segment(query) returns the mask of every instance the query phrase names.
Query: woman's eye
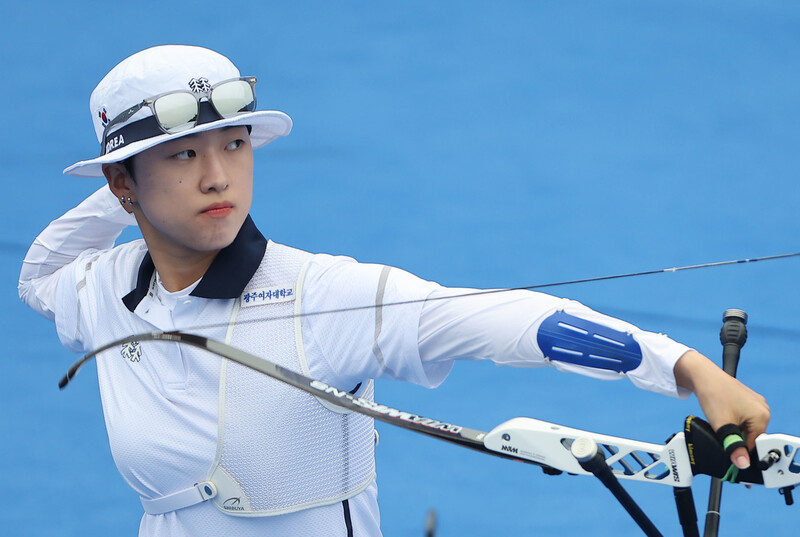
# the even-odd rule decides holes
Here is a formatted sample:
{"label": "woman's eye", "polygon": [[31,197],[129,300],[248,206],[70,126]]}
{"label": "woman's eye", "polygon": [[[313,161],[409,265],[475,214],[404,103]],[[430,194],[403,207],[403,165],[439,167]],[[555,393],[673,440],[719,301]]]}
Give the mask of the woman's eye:
{"label": "woman's eye", "polygon": [[241,139],[237,139],[227,144],[226,148],[229,150],[234,150],[240,148],[244,143],[245,142]]}
{"label": "woman's eye", "polygon": [[196,155],[195,151],[191,149],[187,149],[187,150],[182,151],[175,154],[175,158],[180,159],[189,159],[195,156]]}

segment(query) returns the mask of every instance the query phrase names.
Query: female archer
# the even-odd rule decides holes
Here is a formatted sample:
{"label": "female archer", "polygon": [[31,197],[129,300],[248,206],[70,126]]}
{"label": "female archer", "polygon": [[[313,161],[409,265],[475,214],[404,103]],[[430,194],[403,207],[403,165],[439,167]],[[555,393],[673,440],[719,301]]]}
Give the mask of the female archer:
{"label": "female archer", "polygon": [[[292,121],[284,112],[256,109],[256,78],[242,75],[227,58],[207,49],[187,46],[159,46],[135,54],[114,67],[91,94],[90,107],[102,155],[67,167],[66,175],[104,177],[107,184],[51,224],[35,240],[24,260],[18,289],[23,302],[55,323],[59,339],[71,351],[85,352],[130,335],[159,330],[188,330],[229,344],[368,399],[373,396],[373,378],[391,378],[433,387],[444,381],[456,359],[490,360],[499,365],[530,367],[547,365],[599,378],[619,378],[621,372],[640,388],[682,398],[694,393],[713,427],[738,423],[751,447],[770,419],[765,400],[687,346],[591,310],[576,302],[527,291],[476,294],[470,290],[446,288],[392,267],[359,263],[349,258],[309,253],[266,240],[249,215],[253,190],[253,150],[291,132]],[[97,362],[101,398],[113,457],[126,482],[140,495],[144,510],[139,535],[380,535],[375,471],[373,422],[239,366],[174,343],[134,342],[113,350]],[[113,245],[125,227],[136,223],[144,239]],[[741,468],[750,465],[746,448],[734,451],[732,461]]]}

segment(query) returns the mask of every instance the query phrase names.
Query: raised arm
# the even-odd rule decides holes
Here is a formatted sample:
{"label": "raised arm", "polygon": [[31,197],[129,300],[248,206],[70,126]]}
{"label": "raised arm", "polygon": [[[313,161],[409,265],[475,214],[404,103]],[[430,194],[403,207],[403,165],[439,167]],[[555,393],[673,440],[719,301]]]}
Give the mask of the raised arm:
{"label": "raised arm", "polygon": [[428,364],[456,359],[477,360],[490,360],[498,365],[520,367],[552,366],[562,370],[602,379],[612,380],[626,377],[637,387],[675,397],[686,397],[690,392],[676,385],[673,371],[674,365],[689,348],[661,334],[645,331],[618,319],[601,314],[575,301],[524,290],[483,293],[468,289],[440,288],[431,294],[423,309],[420,321],[419,339],[422,358]]}
{"label": "raised arm", "polygon": [[[578,303],[541,294],[519,291],[443,299],[448,294],[457,294],[456,290],[439,289],[433,293],[423,309],[420,326],[420,349],[423,361],[430,362],[454,359],[490,359],[499,365],[532,366],[548,364],[560,369],[604,379],[622,378],[621,372],[638,387],[668,395],[685,397],[694,392],[709,422],[715,430],[727,424],[736,424],[742,429],[750,448],[754,448],[756,436],[765,432],[770,418],[769,408],[764,398],[725,372],[705,356],[660,334],[644,331],[622,321],[595,312]],[[631,347],[632,352],[614,354],[614,347],[594,342],[595,334],[608,336]],[[751,462],[746,449],[740,448],[732,453],[732,461],[740,468],[747,468]],[[568,329],[554,328],[558,323],[575,325]],[[620,358],[619,362],[596,357]],[[565,352],[552,352],[557,347]],[[607,326],[612,332],[602,330]]]}
{"label": "raised arm", "polygon": [[115,240],[126,226],[135,224],[133,217],[127,213],[106,185],[104,185],[80,204],[49,224],[45,230],[37,236],[27,253],[23,262],[18,285],[19,297],[29,306],[48,319],[53,320],[59,269],[69,264],[83,254],[109,248],[113,246]]}

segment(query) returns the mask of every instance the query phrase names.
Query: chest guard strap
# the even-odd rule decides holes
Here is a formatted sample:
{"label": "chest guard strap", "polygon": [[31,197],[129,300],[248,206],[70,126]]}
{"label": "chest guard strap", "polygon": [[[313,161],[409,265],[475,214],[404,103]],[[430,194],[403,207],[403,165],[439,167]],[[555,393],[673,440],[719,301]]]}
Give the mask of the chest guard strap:
{"label": "chest guard strap", "polygon": [[538,330],[537,342],[546,359],[598,369],[608,370],[624,373],[636,368],[641,362],[642,358],[641,348],[632,335],[567,313],[559,310],[545,319]]}

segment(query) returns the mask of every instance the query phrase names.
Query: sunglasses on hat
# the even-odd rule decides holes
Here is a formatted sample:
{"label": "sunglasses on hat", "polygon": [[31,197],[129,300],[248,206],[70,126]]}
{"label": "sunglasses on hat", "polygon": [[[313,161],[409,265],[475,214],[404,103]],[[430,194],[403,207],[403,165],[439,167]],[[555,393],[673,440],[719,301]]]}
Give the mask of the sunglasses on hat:
{"label": "sunglasses on hat", "polygon": [[[146,122],[153,119],[162,133],[172,134],[182,132],[195,127],[201,119],[201,102],[208,102],[219,117],[213,119],[225,119],[241,113],[252,112],[256,109],[255,85],[257,81],[257,77],[242,77],[219,82],[205,91],[187,91],[183,90],[165,93],[144,100],[118,115],[106,125],[103,132],[102,156],[114,149],[108,139],[112,127],[126,121],[143,108],[148,107],[152,113],[152,117],[139,121]],[[132,124],[112,133],[117,136],[119,132],[136,124]]]}

